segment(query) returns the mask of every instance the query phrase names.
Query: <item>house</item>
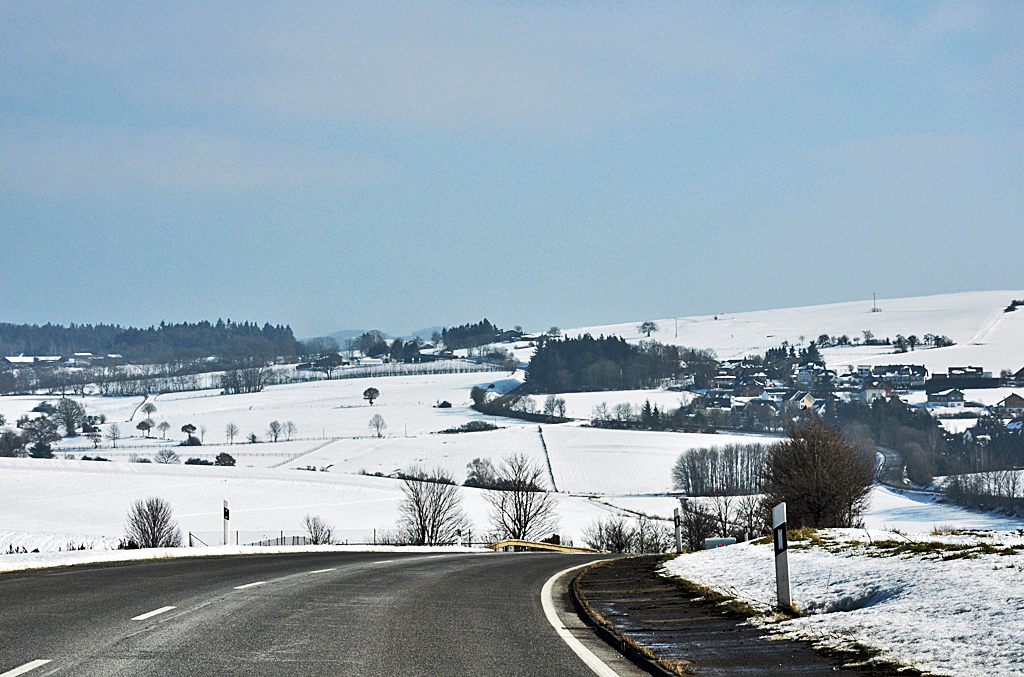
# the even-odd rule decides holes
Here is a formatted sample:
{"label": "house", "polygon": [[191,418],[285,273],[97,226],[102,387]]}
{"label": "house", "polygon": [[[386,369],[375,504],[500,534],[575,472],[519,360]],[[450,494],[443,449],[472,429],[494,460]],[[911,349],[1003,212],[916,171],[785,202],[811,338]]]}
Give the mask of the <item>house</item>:
{"label": "house", "polygon": [[890,384],[883,380],[865,380],[855,393],[857,400],[865,404],[869,404],[878,399],[887,399],[891,397],[894,392],[894,388]]}
{"label": "house", "polygon": [[783,411],[795,413],[812,409],[815,402],[815,398],[805,391],[795,390],[791,390],[784,397],[780,403]]}
{"label": "house", "polygon": [[874,378],[884,380],[898,390],[924,389],[928,376],[927,369],[922,365],[908,365],[899,364],[895,365],[878,365],[871,369],[870,376]]}
{"label": "house", "polygon": [[731,409],[731,392],[723,389],[713,389],[706,392],[703,405],[707,408],[712,408]]}
{"label": "house", "polygon": [[928,404],[938,406],[964,407],[964,393],[958,389],[951,389],[942,392],[930,393],[928,396]]}
{"label": "house", "polygon": [[926,383],[925,388],[928,393],[934,393],[946,391],[952,389],[973,389],[994,388],[1000,386],[1000,379],[992,377],[992,373],[980,367],[969,366],[967,367],[949,367],[946,374],[935,374]]}
{"label": "house", "polygon": [[26,356],[20,354],[15,356],[8,356],[4,358],[7,363],[14,365],[38,364],[43,363],[57,363],[65,360],[64,356]]}
{"label": "house", "polygon": [[1006,415],[1017,416],[1024,414],[1024,398],[1017,394],[1013,393],[999,402],[996,406],[997,411]]}
{"label": "house", "polygon": [[742,377],[734,383],[733,394],[738,397],[747,397],[760,398],[765,389],[766,385],[764,380],[753,377]]}
{"label": "house", "polygon": [[777,417],[779,409],[777,404],[769,400],[755,398],[750,400],[743,406],[742,411],[744,416],[764,422]]}

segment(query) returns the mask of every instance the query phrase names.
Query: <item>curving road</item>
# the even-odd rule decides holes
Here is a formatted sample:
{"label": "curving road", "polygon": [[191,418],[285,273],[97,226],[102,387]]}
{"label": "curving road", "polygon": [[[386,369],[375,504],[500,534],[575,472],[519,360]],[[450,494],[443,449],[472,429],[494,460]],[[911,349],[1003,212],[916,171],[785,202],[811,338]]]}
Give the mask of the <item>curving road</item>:
{"label": "curving road", "polygon": [[[589,556],[550,554],[478,554],[305,553],[301,554],[177,559],[110,565],[81,566],[0,575],[0,677],[59,675],[117,676],[280,675],[298,676],[377,675],[595,675],[547,619],[541,600],[542,585],[557,572],[597,559]],[[635,675],[637,670],[591,636],[564,607],[565,576],[555,584],[554,600],[559,622],[615,670],[601,674]]]}

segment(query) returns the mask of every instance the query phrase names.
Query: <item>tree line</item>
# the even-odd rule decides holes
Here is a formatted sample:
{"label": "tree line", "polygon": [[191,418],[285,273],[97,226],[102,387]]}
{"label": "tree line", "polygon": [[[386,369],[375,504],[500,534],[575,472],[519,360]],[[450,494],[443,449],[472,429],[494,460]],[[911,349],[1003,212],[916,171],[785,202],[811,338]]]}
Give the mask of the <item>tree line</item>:
{"label": "tree line", "polygon": [[656,387],[665,380],[675,378],[681,373],[685,349],[678,346],[668,346],[652,341],[643,341],[635,345],[618,336],[596,337],[586,334],[575,338],[557,338],[546,336],[539,340],[528,367],[526,382],[533,392],[548,393],[612,390],[626,390]]}
{"label": "tree line", "polygon": [[203,321],[195,323],[165,323],[147,328],[122,327],[118,325],[37,325],[0,323],[0,351],[8,355],[23,353],[27,355],[70,355],[77,352],[87,352],[102,356],[117,354],[136,362],[168,363],[217,356],[232,360],[255,358],[269,360],[277,357],[298,355],[300,346],[289,326],[219,320],[215,322]]}

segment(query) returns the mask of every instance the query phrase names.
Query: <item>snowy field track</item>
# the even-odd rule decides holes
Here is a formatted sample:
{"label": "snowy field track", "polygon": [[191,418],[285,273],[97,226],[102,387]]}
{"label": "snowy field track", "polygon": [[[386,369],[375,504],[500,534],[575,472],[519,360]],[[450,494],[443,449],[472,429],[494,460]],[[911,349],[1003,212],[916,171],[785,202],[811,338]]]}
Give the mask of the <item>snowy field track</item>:
{"label": "snowy field track", "polygon": [[544,582],[563,569],[594,561],[592,556],[552,554],[456,554],[436,553],[312,553],[162,560],[0,575],[0,628],[5,639],[0,655],[0,674],[113,676],[118,675],[289,675],[295,677],[317,677],[342,674],[376,676],[403,674],[449,676],[479,673],[483,665],[488,675],[553,674],[581,677],[593,674],[546,618],[540,602]]}

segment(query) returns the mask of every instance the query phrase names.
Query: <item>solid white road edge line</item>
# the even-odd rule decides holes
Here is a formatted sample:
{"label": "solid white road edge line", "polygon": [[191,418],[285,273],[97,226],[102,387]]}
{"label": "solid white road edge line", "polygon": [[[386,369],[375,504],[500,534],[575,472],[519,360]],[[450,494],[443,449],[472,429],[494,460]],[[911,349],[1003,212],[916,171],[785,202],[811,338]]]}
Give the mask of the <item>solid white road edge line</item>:
{"label": "solid white road edge line", "polygon": [[[267,581],[260,581],[238,586],[235,586],[234,590],[240,590],[261,585],[265,584]],[[1,674],[0,677],[4,677]]]}
{"label": "solid white road edge line", "polygon": [[165,606],[158,609],[152,611],[132,618],[131,620],[135,621],[139,621],[146,620],[150,618],[174,609],[177,607],[171,606]]}
{"label": "solid white road edge line", "polygon": [[0,677],[15,677],[26,673],[51,662],[49,659],[41,659],[32,661],[10,671],[0,674]]}
{"label": "solid white road edge line", "polygon": [[581,658],[585,664],[601,677],[620,677],[617,673],[588,649],[566,629],[558,617],[556,612],[552,594],[554,582],[566,573],[588,566],[590,562],[588,563],[568,568],[557,573],[547,580],[542,589],[541,594],[542,607],[548,621],[567,645]]}
{"label": "solid white road edge line", "polygon": [[334,571],[337,569],[335,568],[329,568],[325,569],[317,570],[309,572],[311,574],[323,573],[328,572]]}

